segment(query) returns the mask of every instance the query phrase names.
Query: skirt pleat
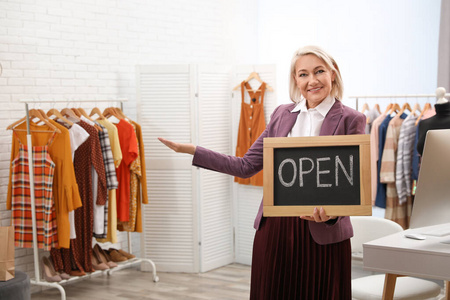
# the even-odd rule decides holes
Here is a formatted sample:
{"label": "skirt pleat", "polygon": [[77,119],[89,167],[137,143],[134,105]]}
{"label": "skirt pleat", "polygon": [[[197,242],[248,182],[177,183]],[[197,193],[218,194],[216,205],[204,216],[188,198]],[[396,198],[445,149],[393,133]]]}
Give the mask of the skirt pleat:
{"label": "skirt pleat", "polygon": [[338,243],[323,245],[316,244],[309,231],[308,222],[297,217],[269,217],[262,220],[260,229],[256,233],[253,248],[250,300],[270,300],[274,299],[287,300],[295,299],[302,300],[334,300],[340,300],[351,299],[351,247],[349,239]]}

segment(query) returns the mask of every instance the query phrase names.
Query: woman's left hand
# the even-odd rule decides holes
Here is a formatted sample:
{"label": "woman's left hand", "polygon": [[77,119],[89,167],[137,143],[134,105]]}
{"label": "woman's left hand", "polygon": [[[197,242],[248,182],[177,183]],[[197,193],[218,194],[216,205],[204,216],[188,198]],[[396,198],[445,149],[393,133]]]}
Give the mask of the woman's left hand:
{"label": "woman's left hand", "polygon": [[336,219],[338,217],[334,216],[328,216],[323,208],[321,206],[320,210],[316,208],[315,206],[314,211],[312,216],[300,216],[300,218],[305,220],[319,222],[317,223],[326,222],[332,219]]}

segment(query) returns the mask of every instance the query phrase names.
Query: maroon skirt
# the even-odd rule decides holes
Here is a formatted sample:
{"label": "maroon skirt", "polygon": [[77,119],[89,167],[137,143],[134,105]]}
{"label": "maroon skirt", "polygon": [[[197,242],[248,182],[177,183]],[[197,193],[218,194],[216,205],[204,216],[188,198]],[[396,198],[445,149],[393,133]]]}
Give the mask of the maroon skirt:
{"label": "maroon skirt", "polygon": [[325,245],[319,245],[313,239],[309,230],[308,222],[297,217],[269,217],[262,220],[260,228],[256,233],[254,241],[252,263],[250,300],[292,300],[296,299],[303,300],[318,300],[322,299],[331,300],[336,299],[340,300],[351,299],[351,245],[349,239],[342,242]]}

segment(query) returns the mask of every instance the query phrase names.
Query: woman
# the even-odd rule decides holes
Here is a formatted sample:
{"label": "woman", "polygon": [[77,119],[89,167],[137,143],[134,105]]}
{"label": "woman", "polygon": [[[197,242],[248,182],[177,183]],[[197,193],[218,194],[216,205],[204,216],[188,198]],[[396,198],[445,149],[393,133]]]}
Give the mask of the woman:
{"label": "woman", "polygon": [[[253,248],[250,299],[260,300],[265,299],[351,299],[351,249],[350,242],[353,232],[349,217],[340,217],[328,216],[322,208],[315,208],[310,216],[292,217],[262,217],[262,202],[255,221],[256,231]],[[250,177],[263,169],[263,138],[269,137],[364,134],[366,120],[363,114],[343,105],[340,101],[343,93],[342,79],[337,65],[333,58],[320,48],[313,46],[308,46],[297,50],[291,61],[290,82],[290,98],[295,103],[281,105],[276,108],[266,129],[242,158],[225,155],[191,144],[180,144],[159,138],[162,143],[177,152],[194,154],[193,165],[240,177]]]}

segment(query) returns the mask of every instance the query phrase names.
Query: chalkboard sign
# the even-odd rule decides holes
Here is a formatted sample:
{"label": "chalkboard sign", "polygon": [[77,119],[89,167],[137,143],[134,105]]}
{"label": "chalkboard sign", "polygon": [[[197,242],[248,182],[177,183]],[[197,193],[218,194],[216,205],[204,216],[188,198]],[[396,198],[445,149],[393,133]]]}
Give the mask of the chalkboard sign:
{"label": "chalkboard sign", "polygon": [[371,215],[370,182],[370,135],[346,135],[342,136],[295,137],[283,138],[264,138],[264,216],[292,216],[311,215],[315,207],[323,207],[328,215],[338,216],[351,215]]}

